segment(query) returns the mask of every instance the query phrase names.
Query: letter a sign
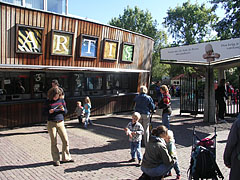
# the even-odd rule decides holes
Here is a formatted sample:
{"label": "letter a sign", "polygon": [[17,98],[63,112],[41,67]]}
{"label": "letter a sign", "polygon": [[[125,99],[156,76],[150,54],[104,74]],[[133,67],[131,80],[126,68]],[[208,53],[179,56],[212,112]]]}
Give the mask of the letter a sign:
{"label": "letter a sign", "polygon": [[18,25],[17,28],[17,48],[16,52],[19,53],[32,53],[41,54],[42,52],[42,28],[33,28],[31,27]]}

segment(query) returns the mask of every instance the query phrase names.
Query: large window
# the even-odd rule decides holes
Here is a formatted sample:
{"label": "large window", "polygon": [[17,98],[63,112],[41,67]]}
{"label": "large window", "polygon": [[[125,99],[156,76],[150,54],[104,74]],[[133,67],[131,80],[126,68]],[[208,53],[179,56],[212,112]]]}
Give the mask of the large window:
{"label": "large window", "polygon": [[113,95],[117,95],[123,93],[136,92],[137,84],[137,79],[133,81],[132,79],[135,78],[133,73],[111,73],[89,72],[42,72],[44,71],[35,72],[0,72],[0,101],[24,100],[25,99],[37,99],[46,98],[47,92],[52,86],[52,80],[54,79],[58,80],[60,87],[63,88],[66,98],[72,97],[85,96]]}
{"label": "large window", "polygon": [[6,99],[9,100],[27,99],[31,98],[30,97],[30,88],[29,73],[6,73],[4,78],[3,81],[3,88],[6,95]]}
{"label": "large window", "polygon": [[66,5],[66,1],[64,0],[48,0],[47,3],[47,11],[48,11],[54,12],[62,14],[66,14],[65,9]]}
{"label": "large window", "polygon": [[44,8],[44,0],[25,0],[25,6],[29,8],[41,9],[42,11]]}
{"label": "large window", "polygon": [[18,5],[22,5],[22,0],[0,0],[1,1],[11,3]]}
{"label": "large window", "polygon": [[0,0],[1,1],[10,3],[21,6],[25,7],[30,8],[38,9],[47,11],[54,12],[61,14],[66,14],[66,0]]}
{"label": "large window", "polygon": [[85,81],[84,74],[76,73],[74,75],[74,82],[73,80],[74,84],[74,96],[79,96],[84,95],[85,83]]}

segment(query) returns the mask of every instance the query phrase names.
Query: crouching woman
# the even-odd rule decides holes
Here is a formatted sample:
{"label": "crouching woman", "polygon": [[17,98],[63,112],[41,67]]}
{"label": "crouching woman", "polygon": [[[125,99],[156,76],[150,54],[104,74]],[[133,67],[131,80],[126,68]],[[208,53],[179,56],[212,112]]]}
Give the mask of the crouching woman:
{"label": "crouching woman", "polygon": [[145,174],[152,177],[158,177],[166,175],[171,168],[172,168],[174,163],[173,160],[169,154],[167,149],[166,142],[167,141],[169,140],[167,132],[169,130],[164,126],[162,125],[152,130],[152,136],[151,136],[149,141],[146,146],[145,151],[142,162],[141,169],[143,172]]}

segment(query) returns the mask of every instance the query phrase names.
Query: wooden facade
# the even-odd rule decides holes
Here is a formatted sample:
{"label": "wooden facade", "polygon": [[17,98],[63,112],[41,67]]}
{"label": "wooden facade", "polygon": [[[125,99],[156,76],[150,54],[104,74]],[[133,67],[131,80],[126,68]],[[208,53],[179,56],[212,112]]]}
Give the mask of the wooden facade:
{"label": "wooden facade", "polygon": [[[29,98],[4,100],[0,101],[0,128],[5,127],[12,127],[32,124],[46,121],[42,114],[42,105],[46,98],[34,98],[33,83],[31,73],[39,72],[44,73],[69,73],[68,77],[71,82],[72,73],[81,73],[86,72],[91,73],[103,73],[103,81],[105,81],[105,74],[111,74],[117,72],[121,74],[128,74],[129,82],[128,81],[130,91],[123,91],[123,93],[108,93],[103,82],[102,95],[81,94],[75,97],[70,83],[69,96],[66,97],[67,106],[69,110],[68,118],[71,116],[74,110],[76,101],[85,97],[82,95],[89,95],[92,100],[93,107],[92,114],[97,115],[132,110],[133,106],[132,101],[140,85],[144,84],[148,86],[151,67],[151,57],[153,49],[153,39],[143,35],[135,33],[122,29],[85,20],[37,10],[29,9],[0,2],[0,73],[2,73],[2,86],[7,85],[10,81],[5,73],[18,73],[25,72],[30,73],[29,77]],[[41,44],[42,52],[38,54],[30,53],[22,53],[16,52],[17,47],[17,26],[22,26],[40,28],[42,29],[42,39]],[[52,34],[53,30],[61,32],[73,33],[72,46],[72,56],[51,55],[52,41]],[[96,58],[81,57],[80,55],[82,34],[84,35],[98,38],[97,45]],[[103,60],[104,40],[118,41],[117,56],[117,60]],[[132,62],[126,62],[121,60],[122,52],[122,44],[127,43],[134,45],[134,52]]]}

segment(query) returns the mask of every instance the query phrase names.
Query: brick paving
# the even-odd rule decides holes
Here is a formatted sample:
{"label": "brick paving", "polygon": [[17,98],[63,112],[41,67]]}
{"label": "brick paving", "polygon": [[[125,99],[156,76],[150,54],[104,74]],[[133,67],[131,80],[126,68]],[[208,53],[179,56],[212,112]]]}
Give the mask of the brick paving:
{"label": "brick paving", "polygon": [[[99,180],[97,179],[112,180],[118,179],[125,180],[133,180],[138,178],[142,173],[139,167],[134,163],[127,162],[130,158],[130,152],[128,139],[123,130],[131,118],[131,112],[111,115],[92,117],[94,125],[86,129],[79,125],[77,120],[66,121],[66,126],[70,142],[70,151],[76,162],[63,164],[58,167],[52,165],[50,150],[50,140],[46,128],[46,124],[41,124],[28,127],[17,128],[10,130],[4,130],[0,131],[0,180],[7,180],[65,180],[78,179],[85,180]],[[192,132],[193,126],[196,126],[196,132],[201,137],[205,137],[213,135],[215,126],[217,129],[217,162],[225,178],[228,179],[229,171],[223,164],[222,156],[225,147],[228,134],[234,118],[227,118],[228,123],[218,124],[203,123],[203,116],[194,116],[186,115],[179,116],[179,109],[175,106],[170,125],[175,135],[179,162],[183,180],[187,180],[187,171],[189,166],[192,144]],[[161,125],[161,118],[157,115],[153,115],[153,126]],[[175,173],[173,169],[173,176],[165,179],[175,179]],[[61,151],[61,141],[58,136],[59,143],[58,146]],[[144,147],[142,151],[144,154]]]}

